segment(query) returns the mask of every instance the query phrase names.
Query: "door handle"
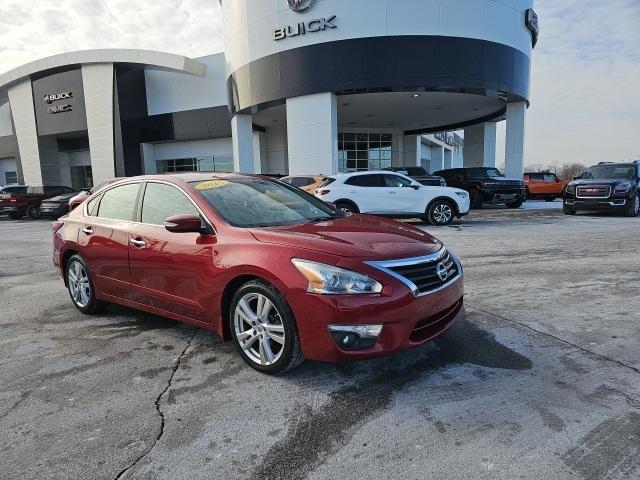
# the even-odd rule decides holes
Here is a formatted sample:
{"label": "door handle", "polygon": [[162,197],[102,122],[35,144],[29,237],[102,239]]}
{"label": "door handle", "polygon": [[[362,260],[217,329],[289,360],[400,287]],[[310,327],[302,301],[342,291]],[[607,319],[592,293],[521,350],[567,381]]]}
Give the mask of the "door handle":
{"label": "door handle", "polygon": [[82,232],[86,234],[87,235],[92,235],[94,232],[93,227],[84,227],[83,229],[82,227]]}
{"label": "door handle", "polygon": [[131,245],[137,248],[142,248],[146,247],[146,243],[144,240],[134,239],[130,239],[129,241],[130,245]]}
{"label": "door handle", "polygon": [[398,192],[393,191],[389,191],[389,194],[392,194],[394,195]]}

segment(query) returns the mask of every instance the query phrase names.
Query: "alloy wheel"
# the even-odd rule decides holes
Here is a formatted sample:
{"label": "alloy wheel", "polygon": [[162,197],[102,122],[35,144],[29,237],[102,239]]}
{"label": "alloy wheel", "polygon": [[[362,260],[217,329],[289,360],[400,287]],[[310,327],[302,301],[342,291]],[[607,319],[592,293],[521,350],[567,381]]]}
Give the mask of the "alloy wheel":
{"label": "alloy wheel", "polygon": [[285,342],[285,330],[281,315],[271,300],[261,293],[247,293],[238,302],[234,312],[234,327],[237,340],[241,348],[249,359],[256,364],[264,366],[272,365],[278,361],[284,352]]}
{"label": "alloy wheel", "polygon": [[435,221],[439,224],[443,224],[448,223],[451,219],[453,215],[453,211],[449,205],[445,203],[441,203],[436,206],[433,211],[432,215]]}
{"label": "alloy wheel", "polygon": [[69,265],[67,274],[68,284],[68,288],[72,298],[76,305],[82,308],[86,307],[89,303],[91,298],[91,289],[88,275],[83,265],[79,261],[74,261]]}

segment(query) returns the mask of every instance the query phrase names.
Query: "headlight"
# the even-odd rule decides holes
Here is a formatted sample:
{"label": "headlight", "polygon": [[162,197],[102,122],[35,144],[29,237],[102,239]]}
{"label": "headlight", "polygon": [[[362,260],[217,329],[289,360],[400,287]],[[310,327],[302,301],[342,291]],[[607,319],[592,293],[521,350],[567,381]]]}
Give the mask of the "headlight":
{"label": "headlight", "polygon": [[364,275],[337,267],[329,265],[298,259],[292,259],[292,263],[309,282],[308,291],[313,293],[339,295],[370,294],[380,293],[383,287],[380,283]]}
{"label": "headlight", "polygon": [[574,185],[568,185],[566,188],[566,192],[570,194],[574,194],[576,190],[576,186]]}
{"label": "headlight", "polygon": [[624,182],[620,183],[615,186],[614,193],[626,193],[631,189],[632,185],[630,182]]}
{"label": "headlight", "polygon": [[468,193],[466,192],[455,192],[456,195],[462,198],[466,198],[468,197]]}

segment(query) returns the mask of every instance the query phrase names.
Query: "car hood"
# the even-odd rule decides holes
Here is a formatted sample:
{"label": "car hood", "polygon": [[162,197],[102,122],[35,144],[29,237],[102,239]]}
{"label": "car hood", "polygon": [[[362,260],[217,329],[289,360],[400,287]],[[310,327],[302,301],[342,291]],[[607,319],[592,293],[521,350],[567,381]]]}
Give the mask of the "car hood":
{"label": "car hood", "polygon": [[443,245],[429,234],[407,224],[378,217],[359,215],[353,215],[347,217],[300,225],[251,229],[251,233],[258,241],[291,247],[296,247],[342,257],[357,257],[375,260],[407,258],[431,254],[440,249]]}

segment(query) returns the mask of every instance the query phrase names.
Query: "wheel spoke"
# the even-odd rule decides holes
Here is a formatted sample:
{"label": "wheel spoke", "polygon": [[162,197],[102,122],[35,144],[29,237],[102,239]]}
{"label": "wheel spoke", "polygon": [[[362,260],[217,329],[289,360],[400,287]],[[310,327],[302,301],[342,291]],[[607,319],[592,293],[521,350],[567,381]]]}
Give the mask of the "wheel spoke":
{"label": "wheel spoke", "polygon": [[279,335],[274,333],[268,332],[267,331],[267,336],[272,340],[280,344],[280,345],[284,345],[285,341],[284,335]]}
{"label": "wheel spoke", "polygon": [[260,359],[262,364],[272,363],[275,356],[270,346],[268,337],[264,336],[260,341]]}
{"label": "wheel spoke", "polygon": [[262,326],[269,332],[285,333],[284,332],[284,326],[280,324],[275,324],[267,323]]}
{"label": "wheel spoke", "polygon": [[256,315],[251,308],[245,299],[246,298],[242,298],[238,304],[238,306],[240,309],[239,313],[241,313],[243,317],[245,317],[249,323],[254,322],[257,320]]}
{"label": "wheel spoke", "polygon": [[243,350],[245,350],[245,351],[250,349],[259,337],[260,336],[256,334],[251,337],[242,345],[241,345]]}
{"label": "wheel spoke", "polygon": [[272,302],[266,297],[262,295],[259,295],[257,301],[256,313],[258,318],[264,321],[268,320],[268,315],[271,311],[273,307]]}
{"label": "wheel spoke", "polygon": [[250,330],[247,330],[238,334],[237,335],[238,341],[242,341],[241,342],[253,336],[255,333],[253,329],[248,329]]}

